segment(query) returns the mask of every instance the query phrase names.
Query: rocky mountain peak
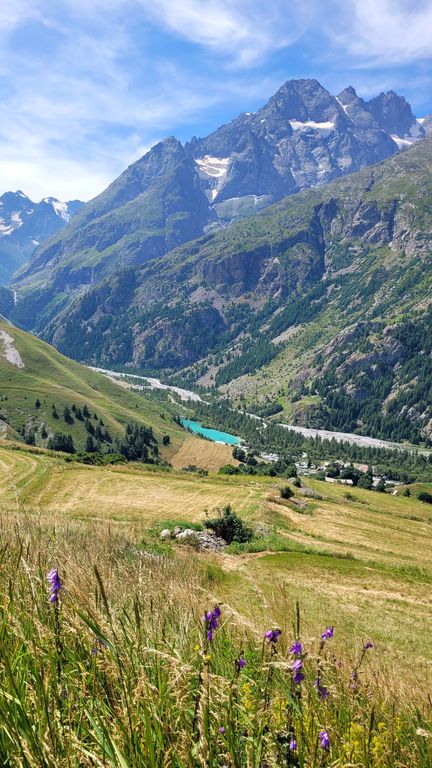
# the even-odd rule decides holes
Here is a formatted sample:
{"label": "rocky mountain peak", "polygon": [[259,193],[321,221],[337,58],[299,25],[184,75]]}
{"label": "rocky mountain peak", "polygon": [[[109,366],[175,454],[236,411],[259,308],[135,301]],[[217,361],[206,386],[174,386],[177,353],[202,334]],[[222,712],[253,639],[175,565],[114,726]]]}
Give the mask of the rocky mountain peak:
{"label": "rocky mountain peak", "polygon": [[379,126],[370,112],[365,101],[357,95],[356,91],[353,86],[348,86],[337,96],[337,100],[347,116],[355,126],[364,129],[371,129],[378,130]]}
{"label": "rocky mountain peak", "polygon": [[402,137],[413,135],[413,128],[417,138],[418,128],[418,124],[409,104],[404,97],[397,94],[391,90],[386,93],[383,92],[378,96],[367,102],[367,107],[377,123],[382,129],[391,135],[395,135]]}
{"label": "rocky mountain peak", "polygon": [[258,112],[257,116],[273,111],[277,112],[279,116],[291,120],[303,122],[311,121],[316,122],[324,122],[334,118],[338,112],[337,100],[315,79],[288,80],[271,98],[264,108]]}

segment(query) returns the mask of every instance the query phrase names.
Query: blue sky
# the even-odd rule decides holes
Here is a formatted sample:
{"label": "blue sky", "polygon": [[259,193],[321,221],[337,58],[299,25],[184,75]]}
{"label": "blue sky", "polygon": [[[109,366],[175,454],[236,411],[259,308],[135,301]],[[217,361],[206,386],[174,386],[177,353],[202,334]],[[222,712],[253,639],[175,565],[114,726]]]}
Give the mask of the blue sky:
{"label": "blue sky", "polygon": [[252,111],[262,105],[285,80],[295,77],[315,77],[334,94],[351,83],[365,99],[392,88],[406,97],[418,117],[432,112],[432,0],[230,0],[2,0],[0,31],[0,191],[21,189],[34,199],[53,194],[61,199],[88,199],[99,193],[129,164],[168,134],[183,139],[205,134],[243,111]]}

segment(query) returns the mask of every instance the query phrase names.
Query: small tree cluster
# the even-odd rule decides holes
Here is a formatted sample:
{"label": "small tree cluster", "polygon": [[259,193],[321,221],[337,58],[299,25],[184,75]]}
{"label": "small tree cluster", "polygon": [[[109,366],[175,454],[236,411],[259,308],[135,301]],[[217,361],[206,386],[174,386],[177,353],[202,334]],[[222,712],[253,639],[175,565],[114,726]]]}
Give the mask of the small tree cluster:
{"label": "small tree cluster", "polygon": [[60,432],[56,432],[48,441],[48,449],[52,450],[61,451],[72,454],[75,453],[75,449],[71,435],[66,435]]}
{"label": "small tree cluster", "polygon": [[227,505],[222,511],[220,511],[218,517],[208,519],[204,521],[204,526],[213,530],[217,536],[221,537],[229,544],[233,542],[245,543],[251,540],[253,536],[252,530],[244,524],[243,520],[233,511],[231,505]]}

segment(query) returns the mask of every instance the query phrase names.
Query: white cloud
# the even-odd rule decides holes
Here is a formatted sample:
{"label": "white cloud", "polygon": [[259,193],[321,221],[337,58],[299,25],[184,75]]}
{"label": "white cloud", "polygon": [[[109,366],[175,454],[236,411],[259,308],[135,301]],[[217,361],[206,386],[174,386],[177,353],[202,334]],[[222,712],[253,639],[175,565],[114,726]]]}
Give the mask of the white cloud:
{"label": "white cloud", "polygon": [[[26,58],[14,44],[0,48],[0,70],[9,92],[0,107],[0,166],[1,190],[20,188],[35,199],[52,194],[61,198],[77,196],[87,199],[97,194],[132,161],[165,135],[177,132],[188,123],[193,134],[197,119],[219,103],[232,100],[233,104],[257,93],[271,93],[274,84],[264,85],[264,78],[257,78],[251,83],[233,74],[210,80],[201,72],[191,72],[168,58],[169,50],[157,60],[147,52],[145,34],[138,42],[134,36],[134,22],[146,23],[150,14],[145,0],[92,0],[62,0],[48,9],[42,0],[30,0],[14,6],[3,29],[5,43],[9,34],[20,31],[29,23],[36,23],[54,37],[53,52],[35,55],[30,49]],[[213,50],[219,40],[226,57],[241,50],[233,41],[234,27],[240,20],[238,9],[230,15],[226,9],[217,14],[213,37],[208,26],[202,37]],[[244,58],[252,55],[252,39],[260,44],[260,53],[268,43],[261,32],[254,32],[251,11],[248,31],[237,34],[244,42]],[[178,11],[172,3],[170,19],[179,21]]]}
{"label": "white cloud", "polygon": [[247,66],[260,60],[267,54],[290,44],[300,36],[306,28],[313,3],[292,2],[288,3],[284,0],[274,0],[270,3],[263,3],[259,0],[186,0],[141,0],[144,8],[155,22],[173,31],[180,36],[205,47],[214,52],[230,56],[238,65]]}
{"label": "white cloud", "polygon": [[328,28],[329,34],[334,43],[345,49],[361,66],[375,67],[379,64],[394,64],[398,65],[432,57],[432,0],[424,0],[420,2],[413,0],[343,0],[337,0],[337,23],[332,23]]}

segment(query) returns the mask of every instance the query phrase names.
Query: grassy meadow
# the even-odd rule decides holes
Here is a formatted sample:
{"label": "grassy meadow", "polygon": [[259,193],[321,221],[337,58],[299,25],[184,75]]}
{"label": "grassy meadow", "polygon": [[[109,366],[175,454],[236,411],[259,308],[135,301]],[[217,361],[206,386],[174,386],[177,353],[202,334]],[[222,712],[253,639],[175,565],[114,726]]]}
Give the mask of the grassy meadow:
{"label": "grassy meadow", "polygon": [[[0,764],[9,767],[148,766],[261,768],[265,766],[426,768],[432,764],[432,725],[430,691],[432,662],[431,567],[432,508],[416,500],[305,480],[292,501],[280,499],[281,479],[255,477],[207,475],[128,464],[108,467],[84,466],[46,453],[0,447]],[[232,545],[222,553],[199,553],[189,546],[159,540],[160,529],[178,524],[197,524],[228,502],[256,530],[255,540],[243,545]],[[62,584],[56,603],[50,603],[47,573],[57,568]],[[203,615],[219,604],[221,615],[209,642]],[[306,679],[295,684],[293,666],[297,660]],[[281,629],[275,641],[265,639],[265,631]],[[319,639],[327,626],[334,626],[334,637]],[[298,653],[290,652],[294,639],[303,645]]]}
{"label": "grassy meadow", "polygon": [[[32,420],[36,433],[36,443],[46,446],[46,441],[39,436],[42,423],[53,433],[59,431],[72,436],[76,448],[84,450],[87,435],[83,421],[75,419],[69,424],[64,423],[63,412],[65,407],[71,408],[74,403],[77,408],[88,407],[92,417],[94,413],[101,418],[113,437],[123,437],[126,423],[133,422],[151,427],[159,443],[164,434],[170,437],[171,445],[161,451],[167,460],[180,448],[187,434],[173,422],[171,415],[164,409],[163,405],[136,394],[120,386],[105,376],[69,359],[58,352],[50,345],[4,321],[0,321],[0,331],[6,332],[13,340],[13,346],[18,352],[25,367],[20,368],[4,358],[1,348],[3,343],[0,339],[0,392],[2,396],[0,410],[6,417],[11,429],[18,430]],[[53,404],[60,418],[53,417]],[[36,409],[35,403],[38,399],[41,405]]]}

